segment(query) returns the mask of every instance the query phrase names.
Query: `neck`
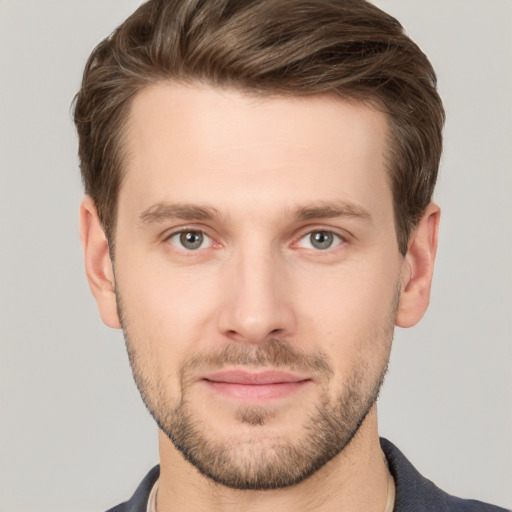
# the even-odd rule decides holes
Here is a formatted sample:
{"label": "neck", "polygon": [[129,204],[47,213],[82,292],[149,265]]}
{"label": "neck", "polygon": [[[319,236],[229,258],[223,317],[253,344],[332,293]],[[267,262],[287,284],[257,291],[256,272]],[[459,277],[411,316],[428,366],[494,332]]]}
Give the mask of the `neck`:
{"label": "neck", "polygon": [[245,491],[228,488],[213,482],[199,473],[191,464],[184,460],[164,433],[159,433],[160,460],[161,464],[157,506],[157,512],[185,512],[189,511],[210,512],[227,512],[243,510],[254,512],[276,510],[284,512],[300,510],[306,510],[314,512],[347,511],[384,512],[388,491],[388,470],[378,437],[376,407],[374,406],[365,419],[356,435],[344,450],[310,477],[299,484],[281,489],[261,491]]}

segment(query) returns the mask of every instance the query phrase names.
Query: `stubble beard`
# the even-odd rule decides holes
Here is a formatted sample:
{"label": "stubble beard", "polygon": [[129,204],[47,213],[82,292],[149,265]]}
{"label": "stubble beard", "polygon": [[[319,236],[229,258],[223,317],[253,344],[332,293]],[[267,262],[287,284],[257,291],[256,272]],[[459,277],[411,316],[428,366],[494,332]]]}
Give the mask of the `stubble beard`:
{"label": "stubble beard", "polygon": [[[135,382],[149,412],[183,457],[205,476],[221,485],[240,490],[265,490],[283,488],[297,484],[309,477],[342,451],[352,441],[378,397],[387,369],[398,299],[394,298],[388,321],[381,332],[370,340],[380,345],[377,350],[387,352],[376,371],[368,368],[367,361],[361,360],[341,387],[335,400],[330,399],[327,390],[333,371],[324,353],[301,354],[287,340],[273,339],[257,347],[238,343],[227,345],[218,353],[198,354],[183,365],[180,374],[180,398],[173,403],[163,388],[163,383],[156,382],[150,368],[144,367],[137,350],[138,342],[131,337],[127,323],[124,318],[121,301],[118,294],[118,306],[128,354]],[[198,418],[189,399],[190,380],[189,375],[193,369],[204,366],[221,368],[229,364],[250,368],[267,367],[314,372],[325,385],[321,386],[320,399],[305,421],[300,436],[293,440],[264,435],[265,427],[272,422],[274,413],[263,407],[241,407],[236,411],[235,420],[253,429],[255,435],[238,438],[215,438],[210,427]],[[368,382],[367,371],[373,374],[372,382]]]}

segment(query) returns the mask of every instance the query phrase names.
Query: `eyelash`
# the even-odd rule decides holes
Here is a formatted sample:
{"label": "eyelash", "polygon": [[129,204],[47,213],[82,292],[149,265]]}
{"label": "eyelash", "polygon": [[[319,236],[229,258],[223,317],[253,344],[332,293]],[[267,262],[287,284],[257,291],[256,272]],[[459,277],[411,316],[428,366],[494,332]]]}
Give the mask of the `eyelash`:
{"label": "eyelash", "polygon": [[[327,251],[344,244],[346,241],[345,237],[329,229],[314,229],[308,231],[300,236],[298,240],[292,244],[292,247],[296,247],[317,252]],[[215,246],[214,240],[202,229],[184,228],[173,232],[165,237],[165,241],[177,248],[189,252],[194,252]],[[193,247],[185,247],[183,237],[191,234],[200,235],[200,240],[195,242],[197,246]],[[315,247],[312,238],[315,235],[327,236],[327,247]],[[321,238],[315,242],[321,245],[323,241]],[[304,246],[300,244],[304,241],[310,245]],[[194,246],[194,239],[189,242]],[[202,246],[207,243],[207,247]]]}
{"label": "eyelash", "polygon": [[[209,240],[209,246],[213,245],[213,239],[202,230],[198,229],[183,228],[181,230],[173,232],[166,237],[165,241],[176,247],[183,250],[192,252],[196,251],[200,249],[204,249],[206,247],[201,247],[205,241]],[[202,239],[200,244],[198,247],[190,248],[184,247],[181,239],[184,235],[188,235],[191,234],[196,234],[200,235]],[[174,244],[172,240],[178,237],[178,240]]]}
{"label": "eyelash", "polygon": [[[308,240],[310,247],[301,247],[305,249],[318,251],[320,252],[329,250],[341,245],[347,241],[342,236],[331,230],[327,229],[314,229],[306,233],[299,238],[295,245],[300,246],[300,243],[305,240]],[[324,236],[327,235],[328,240],[326,241],[330,242],[328,246],[323,248],[319,247],[315,247],[313,244],[312,237],[315,235],[320,235]],[[317,240],[318,244],[322,244],[322,240]]]}

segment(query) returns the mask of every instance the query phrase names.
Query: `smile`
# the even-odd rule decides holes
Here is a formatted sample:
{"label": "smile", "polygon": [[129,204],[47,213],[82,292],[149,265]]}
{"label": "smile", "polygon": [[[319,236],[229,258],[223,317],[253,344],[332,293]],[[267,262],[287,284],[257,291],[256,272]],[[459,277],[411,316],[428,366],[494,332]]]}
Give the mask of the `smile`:
{"label": "smile", "polygon": [[206,375],[201,379],[210,389],[216,393],[240,400],[245,401],[255,401],[259,402],[269,400],[283,398],[292,394],[300,390],[309,383],[312,382],[311,378],[296,374],[287,372],[274,370],[259,372],[252,372],[241,370],[225,370]]}

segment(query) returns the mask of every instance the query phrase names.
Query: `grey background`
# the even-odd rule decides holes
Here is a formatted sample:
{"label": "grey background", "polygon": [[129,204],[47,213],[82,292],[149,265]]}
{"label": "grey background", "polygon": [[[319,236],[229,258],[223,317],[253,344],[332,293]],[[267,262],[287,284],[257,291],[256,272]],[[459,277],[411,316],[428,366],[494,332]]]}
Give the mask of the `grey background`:
{"label": "grey background", "polygon": [[[131,378],[120,333],[102,326],[85,280],[76,221],[81,192],[76,153],[76,139],[69,110],[86,59],[92,48],[140,3],[134,0],[0,0],[0,273],[0,512],[70,512],[103,510],[129,497],[143,474],[157,461],[156,429],[143,406]],[[444,210],[431,308],[420,326],[397,332],[390,373],[380,402],[381,433],[396,442],[421,472],[449,492],[512,507],[512,237],[510,196],[512,191],[512,2],[508,0],[381,0],[376,3],[399,18],[436,66],[447,111],[446,146],[436,198]]]}

